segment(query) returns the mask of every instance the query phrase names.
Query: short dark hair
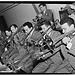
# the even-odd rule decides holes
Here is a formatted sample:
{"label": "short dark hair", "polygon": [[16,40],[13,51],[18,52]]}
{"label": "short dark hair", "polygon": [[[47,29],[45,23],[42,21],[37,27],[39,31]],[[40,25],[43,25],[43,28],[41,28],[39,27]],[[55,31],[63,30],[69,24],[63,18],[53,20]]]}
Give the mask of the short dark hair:
{"label": "short dark hair", "polygon": [[74,28],[75,27],[74,20],[70,17],[65,18],[61,19],[60,23],[62,26],[65,22],[66,23],[70,26],[72,25],[70,24],[74,24]]}
{"label": "short dark hair", "polygon": [[11,29],[12,26],[15,26],[13,27],[17,28],[19,27],[15,24],[12,24],[12,25],[11,24],[9,28]]}
{"label": "short dark hair", "polygon": [[11,31],[9,27],[8,29],[5,30],[7,31]]}
{"label": "short dark hair", "polygon": [[47,5],[44,3],[40,3],[39,6],[39,8],[42,4],[43,7]]}
{"label": "short dark hair", "polygon": [[10,28],[9,28],[5,30],[5,34],[6,36],[6,31],[11,32]]}
{"label": "short dark hair", "polygon": [[29,28],[33,27],[32,23],[30,22],[25,22],[23,25],[23,27],[28,26]]}

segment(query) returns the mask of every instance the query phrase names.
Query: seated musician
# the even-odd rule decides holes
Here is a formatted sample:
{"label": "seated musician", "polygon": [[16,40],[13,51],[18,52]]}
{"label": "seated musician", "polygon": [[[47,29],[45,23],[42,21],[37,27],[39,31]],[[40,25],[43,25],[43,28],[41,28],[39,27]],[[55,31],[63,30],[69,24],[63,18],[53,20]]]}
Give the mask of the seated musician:
{"label": "seated musician", "polygon": [[[24,70],[25,72],[30,72],[31,70],[30,70],[33,66],[30,67],[29,69],[26,68],[29,64],[31,64],[32,62],[31,59],[28,59],[29,60],[27,63],[26,60],[27,59],[26,56],[28,55],[28,48],[25,48],[26,46],[25,44],[26,44],[26,39],[29,39],[30,36],[32,35],[33,29],[32,30],[33,26],[31,22],[26,22],[23,24],[23,28],[22,28],[25,33],[24,34],[27,34],[23,37],[23,40],[22,40],[23,41],[23,46],[19,49],[19,55],[17,57],[14,58],[14,64],[19,68],[21,67],[22,70]],[[18,64],[16,64],[19,60],[20,62]],[[31,63],[29,63],[31,61]],[[24,58],[23,57],[24,57]],[[22,59],[23,58],[23,59]],[[21,61],[20,60],[21,60]],[[24,63],[25,62],[25,63]],[[23,66],[22,66],[23,65]]]}
{"label": "seated musician", "polygon": [[[9,38],[11,34],[11,30],[9,29],[8,28],[5,32],[6,36],[5,40],[9,40],[7,39]],[[6,48],[5,46],[5,51],[2,55],[3,58],[5,56],[6,57],[5,53],[6,55],[7,53],[7,51],[11,49],[9,49],[10,45],[10,43]],[[12,43],[11,42],[11,44],[12,44]]]}
{"label": "seated musician", "polygon": [[[4,41],[8,41],[7,40],[11,34],[11,30],[9,29],[5,31],[6,36]],[[2,58],[3,58],[7,56],[5,55],[7,51],[7,49],[10,45],[9,46],[4,48],[4,52],[1,57]],[[3,59],[2,60],[2,62],[5,62]]]}
{"label": "seated musician", "polygon": [[[61,58],[59,54],[56,55],[52,58],[48,58],[46,61],[45,59],[51,55],[53,54],[50,52],[48,53],[47,54],[43,56],[44,62],[39,63],[33,70],[32,73],[45,73],[45,72],[51,65],[52,64],[58,62],[56,61],[61,60]],[[41,26],[43,32],[46,32],[46,34],[45,36],[44,34],[44,38],[43,36],[44,39],[47,34],[48,35],[53,41],[56,37],[60,36],[60,32],[56,31],[55,31],[50,27],[51,25],[51,24],[48,20],[47,22],[45,21],[46,22],[42,25]],[[50,29],[47,31],[47,33],[46,31],[49,27]],[[45,51],[48,50],[47,48]],[[49,48],[49,50],[50,50],[50,49]],[[58,58],[59,56],[59,59]]]}
{"label": "seated musician", "polygon": [[[28,36],[26,35],[30,32],[33,26],[32,27],[32,23],[28,22],[26,22],[24,23],[22,28],[23,32],[19,32],[18,34],[20,35],[18,35],[20,40],[22,40],[23,47],[20,49],[19,48],[20,53],[24,53],[23,54],[26,52],[24,46],[25,40],[31,35],[29,34]],[[15,58],[15,62],[16,60],[18,58]],[[26,36],[27,36],[27,38],[25,38]],[[22,50],[22,48],[23,48],[23,49]]]}
{"label": "seated musician", "polygon": [[[35,27],[37,26],[34,26],[34,28],[31,22],[27,22],[22,25],[25,27],[23,27],[27,35],[28,33],[29,35],[28,34],[27,41],[32,44],[33,44],[33,42],[37,41],[39,39],[40,35],[41,34],[37,31],[36,31]],[[29,34],[29,33],[30,33],[31,34]]]}
{"label": "seated musician", "polygon": [[[75,53],[74,54],[75,46],[74,47],[75,40],[75,36],[74,38],[75,32],[73,33],[72,33],[68,35],[65,37],[64,36],[62,40],[63,44],[61,46],[61,51],[64,57],[64,60],[56,63],[55,65],[45,72],[48,73],[73,73],[74,72],[75,64],[75,55],[74,57]],[[75,28],[74,21],[72,18],[68,17],[69,18],[65,18],[60,21],[61,27],[63,31],[64,34],[68,34],[66,33],[69,32]]]}
{"label": "seated musician", "polygon": [[[12,24],[10,27],[12,34],[12,35],[17,31],[18,27],[16,24]],[[18,38],[15,34],[14,39],[14,41],[17,45],[18,39]]]}
{"label": "seated musician", "polygon": [[[8,73],[13,71],[11,70],[10,69],[7,65],[6,63],[7,63],[6,59],[8,52],[11,48],[10,49],[10,45],[7,47],[5,47],[5,52],[2,54],[1,59],[2,60],[0,64],[1,69],[0,67],[1,70],[0,71],[2,74],[3,72]],[[9,38],[11,34],[11,30],[9,29],[8,29],[5,31],[6,37],[5,39],[8,39]]]}
{"label": "seated musician", "polygon": [[[7,50],[6,48],[7,51],[2,55],[6,57],[5,60],[6,65],[11,64],[12,60],[16,55],[17,57],[18,52],[17,47],[17,41],[18,41],[16,37],[14,36],[13,40],[11,41],[10,37],[12,37],[12,35],[16,32],[18,27],[16,26],[18,25],[12,24],[10,27],[11,32],[12,32],[9,38],[8,37],[9,46],[10,44],[9,49],[7,45]],[[6,30],[6,35],[8,35],[9,37],[10,31]]]}
{"label": "seated musician", "polygon": [[[19,41],[17,34],[14,36],[12,43],[14,48],[15,48],[15,50],[18,43],[18,39]],[[15,24],[12,24],[10,27],[11,33],[12,31],[12,36],[15,32],[16,33],[16,32],[18,28],[19,27]],[[10,41],[9,39],[8,41]]]}
{"label": "seated musician", "polygon": [[[74,73],[75,70],[74,69],[75,69],[75,51],[74,51],[75,50],[75,32],[71,33],[71,34],[63,38],[62,41],[64,43],[65,47],[63,48],[63,51],[62,51],[65,58],[67,61],[65,62],[66,64],[64,65],[64,63],[60,67],[63,69],[59,69],[59,71],[57,71],[57,73]],[[61,27],[62,28],[64,34],[66,34],[67,32],[69,32],[75,29],[75,24],[74,24],[74,20],[72,18],[69,17],[68,18],[63,19],[60,21]],[[66,67],[62,68],[62,66],[64,65],[64,66],[67,65]],[[67,68],[66,68],[67,67]]]}
{"label": "seated musician", "polygon": [[[31,46],[29,45],[29,46],[27,45],[28,46],[27,49],[29,53],[32,53],[33,52],[34,53],[35,52],[35,49],[37,51],[37,49],[36,46],[32,43],[32,41],[37,41],[40,38],[40,33],[38,31],[35,31],[35,27],[33,28],[33,26],[31,22],[26,22],[23,24],[23,28],[25,31],[27,36],[28,35],[28,37],[25,40],[27,39],[27,41],[31,44]],[[27,72],[27,73],[31,73],[32,70],[33,68],[33,60],[32,59],[33,57],[29,58],[29,60],[26,62],[26,59],[28,59],[26,58],[26,54],[25,55],[23,54],[20,56],[18,58],[16,57],[15,59],[17,60],[18,59],[20,60],[23,57],[23,55],[25,56],[20,62],[18,65],[18,66],[22,66],[22,70],[24,70],[25,72]],[[29,35],[28,35],[29,34]],[[31,55],[30,55],[31,56]],[[22,56],[22,57],[21,57]],[[21,57],[21,58],[20,58]],[[22,66],[23,65],[23,66]],[[29,67],[29,68],[28,68]]]}

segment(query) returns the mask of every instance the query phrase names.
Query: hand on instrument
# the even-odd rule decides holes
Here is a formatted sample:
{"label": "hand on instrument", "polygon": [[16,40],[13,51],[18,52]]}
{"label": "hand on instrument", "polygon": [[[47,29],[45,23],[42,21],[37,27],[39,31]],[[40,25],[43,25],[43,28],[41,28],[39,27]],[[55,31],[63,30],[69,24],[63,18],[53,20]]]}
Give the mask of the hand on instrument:
{"label": "hand on instrument", "polygon": [[70,42],[70,38],[66,37],[62,39],[63,43],[66,44],[69,42]]}

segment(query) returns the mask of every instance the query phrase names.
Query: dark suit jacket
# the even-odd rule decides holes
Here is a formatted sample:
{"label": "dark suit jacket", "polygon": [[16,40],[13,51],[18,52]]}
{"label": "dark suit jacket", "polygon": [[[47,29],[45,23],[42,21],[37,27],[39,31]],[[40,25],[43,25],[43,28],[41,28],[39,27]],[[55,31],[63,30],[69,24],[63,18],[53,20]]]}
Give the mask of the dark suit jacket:
{"label": "dark suit jacket", "polygon": [[42,15],[42,18],[53,22],[54,20],[52,11],[49,9],[48,9],[44,12],[46,13]]}

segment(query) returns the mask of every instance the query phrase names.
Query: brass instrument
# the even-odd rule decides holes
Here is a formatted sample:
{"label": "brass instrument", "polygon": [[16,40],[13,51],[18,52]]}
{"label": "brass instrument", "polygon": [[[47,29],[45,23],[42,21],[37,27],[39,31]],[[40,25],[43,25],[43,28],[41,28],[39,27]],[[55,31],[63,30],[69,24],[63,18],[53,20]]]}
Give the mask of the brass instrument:
{"label": "brass instrument", "polygon": [[67,34],[62,34],[62,35],[53,40],[53,44],[55,45],[56,44],[63,39],[63,38],[72,34],[75,32],[75,29],[71,30],[72,31],[65,33]]}
{"label": "brass instrument", "polygon": [[[70,35],[75,32],[75,29],[71,30],[70,32],[67,32],[66,34],[63,34],[53,40],[52,40],[53,43],[52,44],[53,45],[53,49],[54,49],[52,55],[50,55],[50,57],[56,54],[56,53],[59,52],[60,49],[60,46],[58,47],[55,45],[58,43],[65,37]],[[50,50],[48,52],[45,53],[45,52],[42,52],[42,55],[41,56],[45,55],[46,54],[50,52]],[[39,53],[36,56],[38,56],[38,57],[41,58],[39,57]],[[51,49],[51,48],[50,48]]]}

